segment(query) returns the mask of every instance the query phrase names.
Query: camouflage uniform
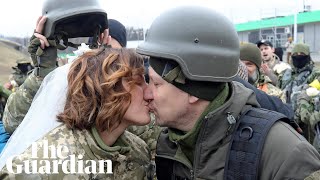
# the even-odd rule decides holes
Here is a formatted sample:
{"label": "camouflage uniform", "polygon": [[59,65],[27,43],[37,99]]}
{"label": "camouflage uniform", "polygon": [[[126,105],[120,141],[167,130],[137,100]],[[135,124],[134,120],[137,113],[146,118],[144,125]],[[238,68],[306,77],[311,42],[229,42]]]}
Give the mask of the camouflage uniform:
{"label": "camouflage uniform", "polygon": [[[27,77],[28,76],[28,72],[34,68],[31,65],[31,61],[23,58],[22,59],[18,59],[16,63],[17,63],[17,66],[13,67],[12,66],[13,71],[10,76],[9,79],[14,88],[18,87],[23,84],[23,83]],[[23,72],[19,67],[21,66],[25,66]]]}
{"label": "camouflage uniform", "polygon": [[12,92],[8,90],[0,84],[0,119],[1,121],[5,105],[7,100],[11,93]]}
{"label": "camouflage uniform", "polygon": [[6,131],[10,134],[12,134],[16,128],[17,128],[24,118],[30,107],[33,99],[40,86],[42,82],[42,78],[36,77],[32,72],[27,78],[23,84],[14,92],[11,94],[7,101],[3,115],[3,121]]}
{"label": "camouflage uniform", "polygon": [[149,125],[141,126],[130,126],[126,129],[130,132],[136,135],[146,142],[150,150],[151,154],[151,159],[153,160],[155,159],[155,155],[157,140],[159,136],[159,135],[164,128],[155,125],[155,119],[154,115],[151,115],[151,123],[150,121]]}
{"label": "camouflage uniform", "polygon": [[47,47],[44,51],[40,47],[40,40],[33,35],[30,40],[30,44],[28,48],[30,54],[33,62],[36,68],[29,75],[22,85],[13,93],[9,96],[4,112],[3,117],[3,121],[6,131],[11,135],[23,120],[31,105],[32,101],[42,82],[43,78],[57,67],[56,65],[57,51],[55,41],[49,40],[50,47]]}
{"label": "camouflage uniform", "polygon": [[[30,158],[33,152],[31,146],[23,153],[13,159],[13,171],[17,173],[17,165],[21,165],[25,160],[37,160],[37,169],[44,165],[40,160],[48,160],[52,166],[54,160],[59,160],[59,157],[54,158],[50,158],[50,152],[48,152],[49,156],[45,158],[43,153],[47,153],[44,145],[47,141],[49,146],[53,146],[57,148],[63,146],[67,147],[68,149],[67,153],[62,154],[67,159],[61,159],[63,163],[66,160],[71,160],[70,155],[75,155],[76,159],[75,167],[76,173],[70,174],[63,172],[62,165],[59,163],[58,174],[44,174],[36,173],[29,174],[25,173],[17,174],[13,174],[8,171],[7,166],[3,168],[0,175],[0,179],[10,179],[10,178],[18,180],[31,179],[99,179],[114,180],[127,179],[133,180],[146,179],[148,175],[153,175],[152,168],[150,168],[150,154],[146,143],[131,133],[126,131],[119,137],[112,147],[105,145],[99,135],[96,129],[86,130],[69,129],[64,125],[60,125],[45,136],[37,141],[37,158]],[[82,160],[84,161],[82,169],[86,168],[86,160],[92,160],[99,164],[99,160],[112,160],[112,170],[113,174],[91,173],[92,174],[79,173],[77,161]],[[104,169],[106,173],[108,170],[106,164],[104,164]],[[68,172],[70,172],[70,166],[67,166]],[[79,154],[84,157],[80,159]]]}
{"label": "camouflage uniform", "polygon": [[319,95],[315,96],[316,97],[311,97],[307,95],[306,90],[310,87],[309,84],[315,80],[320,78],[320,70],[315,68],[313,68],[306,80],[305,84],[301,85],[301,91],[296,93],[296,107],[295,114],[297,118],[297,120],[304,123],[304,126],[305,136],[311,144],[312,142],[314,146],[320,153],[320,146],[319,142],[315,141],[314,136],[315,125],[320,121],[320,106],[315,99],[319,98]]}
{"label": "camouflage uniform", "polygon": [[14,88],[18,87],[23,84],[23,83],[27,77],[27,74],[22,73],[22,72],[19,68],[15,67],[12,67],[13,71],[9,77],[9,79]]}
{"label": "camouflage uniform", "polygon": [[[315,124],[319,121],[317,117],[318,109],[320,107],[314,106],[313,100],[314,102],[314,97],[309,97],[305,91],[309,88],[309,84],[315,80],[320,78],[320,73],[319,69],[315,68],[313,62],[310,58],[309,61],[298,60],[307,63],[303,67],[297,68],[295,67],[292,71],[288,70],[285,72],[281,80],[281,84],[280,85],[284,90],[287,99],[291,104],[295,112],[295,118],[302,128],[304,132],[304,135],[310,143],[313,143],[314,137],[314,130]],[[306,55],[310,54],[309,48],[303,44],[296,44],[293,50],[293,54],[296,54],[302,52]],[[319,146],[315,146],[318,150],[320,152]],[[292,61],[295,61],[294,57]]]}
{"label": "camouflage uniform", "polygon": [[267,94],[273,96],[275,96],[279,98],[285,103],[286,101],[285,96],[282,90],[272,84],[272,82],[268,76],[261,74],[260,77],[255,85],[256,85],[257,88],[263,91]]}
{"label": "camouflage uniform", "polygon": [[2,118],[3,113],[4,109],[7,99],[9,96],[11,92],[11,91],[8,90],[1,85],[0,86],[0,154],[10,136],[9,135],[5,130],[3,125]]}
{"label": "camouflage uniform", "polygon": [[320,170],[318,171],[317,171],[313,173],[309,176],[304,179],[305,180],[319,180],[320,178]]}

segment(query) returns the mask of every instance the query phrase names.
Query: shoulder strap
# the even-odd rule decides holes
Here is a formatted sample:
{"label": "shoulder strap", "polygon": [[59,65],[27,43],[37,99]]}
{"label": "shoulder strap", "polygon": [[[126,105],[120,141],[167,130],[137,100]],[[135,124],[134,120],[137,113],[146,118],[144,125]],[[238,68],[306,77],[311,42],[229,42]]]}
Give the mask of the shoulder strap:
{"label": "shoulder strap", "polygon": [[260,108],[252,108],[240,117],[238,125],[233,133],[226,159],[226,162],[224,174],[224,180],[258,180],[258,174],[259,164],[261,156],[264,143],[268,133],[270,129],[275,122],[279,120],[286,119],[284,115],[276,112]]}

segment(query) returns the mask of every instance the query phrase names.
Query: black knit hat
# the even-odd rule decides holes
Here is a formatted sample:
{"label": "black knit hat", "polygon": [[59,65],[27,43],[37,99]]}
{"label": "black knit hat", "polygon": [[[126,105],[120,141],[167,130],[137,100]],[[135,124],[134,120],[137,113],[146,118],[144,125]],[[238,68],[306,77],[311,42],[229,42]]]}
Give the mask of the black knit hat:
{"label": "black knit hat", "polygon": [[[181,90],[189,94],[204,100],[211,101],[225,88],[226,84],[225,82],[214,82],[196,81],[188,79],[183,77],[182,79],[183,83],[179,82],[179,80],[168,81],[168,79],[166,75],[170,74],[170,71],[176,69],[176,67],[181,67],[174,61],[166,59],[150,57],[149,62],[151,66],[155,71],[158,74],[165,80]],[[180,75],[181,75],[182,71],[180,71],[176,73]]]}
{"label": "black knit hat", "polygon": [[109,19],[108,21],[109,29],[109,35],[116,40],[117,40],[122,47],[126,47],[127,43],[127,37],[126,30],[125,26],[118,21],[113,19]]}

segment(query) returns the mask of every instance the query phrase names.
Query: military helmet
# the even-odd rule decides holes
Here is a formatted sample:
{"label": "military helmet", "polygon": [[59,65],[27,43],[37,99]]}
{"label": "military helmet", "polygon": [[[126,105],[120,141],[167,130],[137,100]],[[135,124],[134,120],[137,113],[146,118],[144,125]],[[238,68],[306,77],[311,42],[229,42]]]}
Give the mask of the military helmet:
{"label": "military helmet", "polygon": [[224,16],[209,8],[194,6],[184,6],[175,8],[165,12],[154,20],[147,34],[145,42],[140,44],[137,48],[138,53],[152,57],[170,59],[176,61],[180,66],[186,78],[191,80],[200,81],[223,82],[229,82],[236,76],[238,68],[239,58],[239,43],[238,36],[233,24]]}
{"label": "military helmet", "polygon": [[56,34],[64,34],[67,38],[86,37],[91,37],[96,34],[97,28],[101,32],[107,28],[108,28],[108,24],[107,15],[106,11],[102,8],[97,0],[45,0],[42,11],[42,15],[46,16],[47,20],[45,26],[44,34],[46,38],[52,37]]}
{"label": "military helmet", "polygon": [[308,45],[301,43],[299,43],[295,45],[294,46],[292,50],[292,54],[299,53],[304,53],[306,55],[310,55],[310,50]]}
{"label": "military helmet", "polygon": [[243,60],[252,62],[260,69],[262,62],[261,52],[257,45],[250,43],[245,43],[240,45],[240,60]]}
{"label": "military helmet", "polygon": [[26,58],[24,57],[20,57],[22,58],[18,58],[16,61],[17,64],[31,64],[31,59]]}

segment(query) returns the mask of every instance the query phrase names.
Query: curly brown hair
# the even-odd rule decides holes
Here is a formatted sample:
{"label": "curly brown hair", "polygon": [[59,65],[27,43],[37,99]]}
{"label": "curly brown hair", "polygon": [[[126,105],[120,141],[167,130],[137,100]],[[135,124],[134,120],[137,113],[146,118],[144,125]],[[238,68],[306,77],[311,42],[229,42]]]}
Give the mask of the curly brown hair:
{"label": "curly brown hair", "polygon": [[[133,84],[139,83],[134,76],[143,76],[144,73],[143,60],[142,56],[138,55],[133,51],[125,48],[119,49],[106,48],[102,50],[94,50],[86,53],[72,63],[68,76],[68,87],[66,103],[63,112],[57,116],[58,120],[66,124],[68,128],[88,129],[95,125],[99,131],[111,130],[119,125],[131,102],[131,94],[129,93]],[[125,89],[122,82],[125,79],[129,85],[129,92]]]}

